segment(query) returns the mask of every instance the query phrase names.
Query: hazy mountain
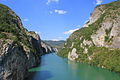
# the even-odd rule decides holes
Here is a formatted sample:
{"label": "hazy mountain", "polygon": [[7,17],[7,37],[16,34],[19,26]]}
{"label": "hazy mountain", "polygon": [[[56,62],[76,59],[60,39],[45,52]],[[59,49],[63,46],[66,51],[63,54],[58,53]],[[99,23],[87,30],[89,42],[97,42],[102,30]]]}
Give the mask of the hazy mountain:
{"label": "hazy mountain", "polygon": [[62,48],[64,45],[65,41],[63,40],[56,41],[50,40],[44,40],[44,42],[45,42],[53,47],[58,49],[58,50]]}

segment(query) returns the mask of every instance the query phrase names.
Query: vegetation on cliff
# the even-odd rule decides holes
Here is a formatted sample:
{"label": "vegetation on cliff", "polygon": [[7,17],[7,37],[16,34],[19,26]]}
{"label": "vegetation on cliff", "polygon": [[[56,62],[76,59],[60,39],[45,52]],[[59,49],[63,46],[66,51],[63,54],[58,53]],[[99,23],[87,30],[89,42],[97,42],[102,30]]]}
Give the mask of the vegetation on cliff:
{"label": "vegetation on cliff", "polygon": [[7,40],[5,39],[9,39],[15,41],[13,42],[20,46],[24,45],[29,48],[34,52],[36,50],[33,50],[29,40],[29,36],[27,35],[27,31],[22,25],[20,18],[10,9],[6,6],[2,4],[0,4],[0,40],[1,38],[6,40],[7,43]]}
{"label": "vegetation on cliff", "polygon": [[[84,27],[74,32],[67,40],[63,48],[59,51],[59,55],[63,57],[68,57],[68,55],[72,52],[73,48],[76,48],[77,50],[76,52],[78,56],[75,60],[80,62],[87,63],[99,66],[100,67],[106,68],[113,71],[120,72],[120,63],[119,65],[120,59],[120,50],[118,46],[116,47],[115,45],[119,44],[120,44],[120,43],[116,41],[116,44],[115,41],[113,41],[117,38],[115,37],[119,37],[119,32],[116,34],[114,34],[114,33],[118,32],[113,29],[118,26],[117,25],[117,24],[119,25],[120,22],[118,21],[120,16],[120,2],[118,1],[114,1],[116,2],[108,3],[110,4],[101,5],[96,7],[101,13],[100,17],[94,22],[93,23],[88,25],[88,27]],[[110,27],[105,27],[107,26],[105,25],[109,26],[109,24],[111,24]],[[98,39],[99,41],[96,42],[94,42]],[[100,7],[102,6],[102,10]],[[91,15],[95,15],[97,14],[93,14]],[[116,28],[118,29],[120,27]],[[98,42],[100,43],[98,44],[97,42]],[[113,43],[115,44],[114,46]],[[72,54],[71,56],[73,56]]]}
{"label": "vegetation on cliff", "polygon": [[29,74],[28,70],[36,66],[40,63],[40,56],[47,53],[54,52],[54,49],[50,46],[44,43],[45,44],[42,44],[42,40],[40,39],[39,35],[34,32],[30,31],[30,32],[26,30],[23,26],[19,17],[8,7],[2,4],[0,4],[0,80],[24,80]]}

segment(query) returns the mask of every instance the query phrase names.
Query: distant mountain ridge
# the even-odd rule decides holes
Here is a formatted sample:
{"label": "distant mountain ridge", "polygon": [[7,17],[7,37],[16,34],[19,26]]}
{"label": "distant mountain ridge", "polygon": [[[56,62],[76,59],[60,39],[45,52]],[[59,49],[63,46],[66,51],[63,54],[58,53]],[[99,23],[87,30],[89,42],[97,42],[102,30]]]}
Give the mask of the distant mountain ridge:
{"label": "distant mountain ridge", "polygon": [[44,40],[44,42],[45,42],[53,47],[58,49],[59,51],[64,45],[65,41],[63,40],[56,41],[50,40]]}
{"label": "distant mountain ridge", "polygon": [[113,71],[120,72],[120,63],[119,65],[120,59],[120,0],[114,2],[102,5],[97,6],[94,10],[90,17],[90,20],[80,29],[76,31],[72,34],[70,36],[65,43],[63,49],[59,51],[59,55],[63,57],[66,57],[71,60],[74,61],[96,65],[100,67],[108,69]]}

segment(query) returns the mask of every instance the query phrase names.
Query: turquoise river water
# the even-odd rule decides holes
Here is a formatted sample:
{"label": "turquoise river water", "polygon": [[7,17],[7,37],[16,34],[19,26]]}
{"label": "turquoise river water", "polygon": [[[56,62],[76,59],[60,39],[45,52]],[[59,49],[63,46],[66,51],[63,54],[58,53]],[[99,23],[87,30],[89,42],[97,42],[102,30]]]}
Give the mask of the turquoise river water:
{"label": "turquoise river water", "polygon": [[66,59],[64,59],[58,56],[54,53],[50,54],[49,54],[42,56],[41,60],[41,64],[40,67],[35,68],[28,70],[31,72],[35,72],[34,76],[33,76],[32,80],[120,80],[120,74],[115,73],[108,70],[99,68],[94,66],[91,66],[87,64],[84,64],[70,61]]}

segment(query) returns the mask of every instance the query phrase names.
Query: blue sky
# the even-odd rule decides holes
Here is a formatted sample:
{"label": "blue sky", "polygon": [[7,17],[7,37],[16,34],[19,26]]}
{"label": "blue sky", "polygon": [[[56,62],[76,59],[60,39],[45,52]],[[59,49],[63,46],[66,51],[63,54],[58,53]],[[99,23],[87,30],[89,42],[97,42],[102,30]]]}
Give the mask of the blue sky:
{"label": "blue sky", "polygon": [[41,39],[46,40],[64,40],[69,37],[70,34],[74,31],[82,27],[87,20],[89,19],[90,13],[94,10],[95,6],[102,4],[105,4],[116,0],[0,0],[0,3],[4,4],[8,6],[20,17],[25,28],[26,28],[30,31],[34,31],[38,33],[41,37]]}

